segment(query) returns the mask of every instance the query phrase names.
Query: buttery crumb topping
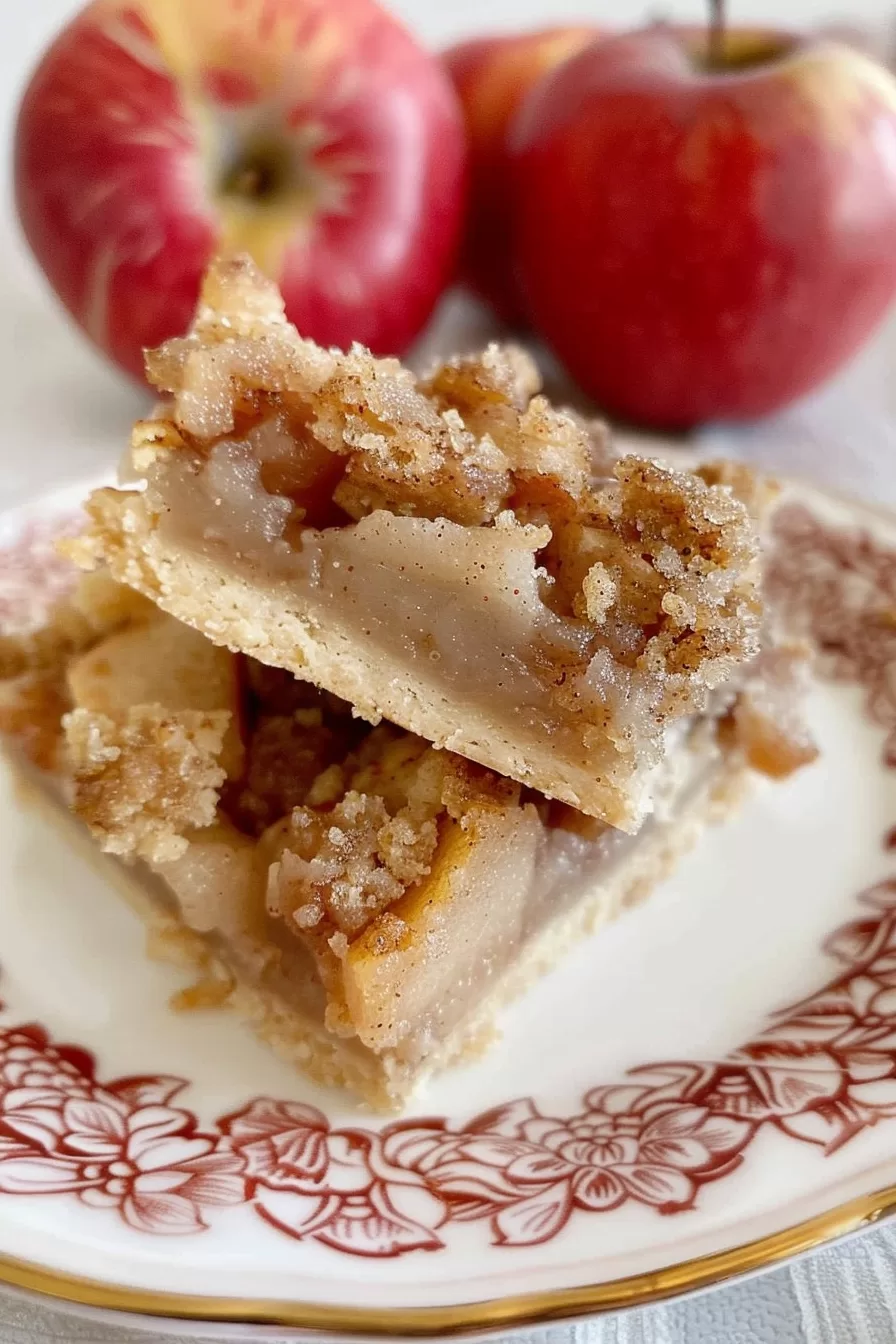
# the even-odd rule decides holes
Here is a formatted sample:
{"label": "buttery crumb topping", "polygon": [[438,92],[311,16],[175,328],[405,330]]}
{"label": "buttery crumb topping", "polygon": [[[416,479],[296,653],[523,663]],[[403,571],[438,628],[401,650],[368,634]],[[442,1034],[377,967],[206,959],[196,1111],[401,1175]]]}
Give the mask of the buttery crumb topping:
{"label": "buttery crumb topping", "polygon": [[[656,758],[663,719],[701,709],[708,692],[757,651],[760,607],[756,581],[757,534],[747,506],[761,505],[748,473],[709,468],[700,473],[677,471],[639,457],[615,458],[604,430],[552,406],[542,394],[536,367],[522,351],[492,345],[479,355],[453,358],[420,379],[393,359],[378,359],[357,345],[345,354],[307,342],[286,320],[280,294],[246,258],[229,258],[211,266],[192,331],[147,355],[147,374],[166,399],[154,418],[135,427],[135,464],[174,460],[208,476],[215,536],[230,518],[234,550],[246,546],[249,529],[300,548],[306,535],[358,523],[377,511],[475,529],[497,529],[510,545],[536,547],[539,601],[567,630],[563,677],[559,678],[557,648],[533,649],[532,663],[557,700],[627,752],[638,735],[633,720],[647,712],[653,729],[640,726],[648,761]],[[115,548],[98,499],[94,507],[95,552],[108,558]],[[495,568],[493,600],[513,604]],[[490,600],[486,573],[480,601]]]}
{"label": "buttery crumb topping", "polygon": [[215,819],[218,795],[226,775],[219,762],[229,715],[224,712],[203,713],[194,709],[172,713],[158,705],[138,705],[128,711],[122,722],[77,707],[63,718],[70,768],[74,782],[74,810],[84,819],[108,852],[159,862],[179,857],[188,847],[184,832],[210,825]]}
{"label": "buttery crumb topping", "polygon": [[[536,835],[535,844],[551,847],[551,836],[601,852],[609,827],[385,722],[373,728],[354,717],[348,704],[281,671],[218,648],[167,615],[136,606],[107,583],[101,611],[94,605],[92,640],[81,630],[76,650],[70,646],[71,604],[62,604],[34,648],[59,650],[54,661],[41,652],[34,665],[4,686],[0,729],[17,736],[39,765],[61,773],[71,787],[71,804],[105,850],[127,859],[143,858],[169,883],[190,928],[219,935],[247,962],[278,975],[291,939],[311,956],[326,997],[326,1026],[335,1035],[356,1035],[376,1049],[400,1039],[406,1019],[401,992],[438,979],[440,929],[469,862],[486,922],[492,926],[490,875],[497,852],[505,865],[516,836]],[[811,760],[813,749],[793,711],[792,691],[800,650],[765,650],[756,661],[756,686],[748,678],[717,728],[731,763],[744,760],[776,776]],[[231,989],[227,978],[206,980],[179,1000],[181,1006],[224,1002]]]}

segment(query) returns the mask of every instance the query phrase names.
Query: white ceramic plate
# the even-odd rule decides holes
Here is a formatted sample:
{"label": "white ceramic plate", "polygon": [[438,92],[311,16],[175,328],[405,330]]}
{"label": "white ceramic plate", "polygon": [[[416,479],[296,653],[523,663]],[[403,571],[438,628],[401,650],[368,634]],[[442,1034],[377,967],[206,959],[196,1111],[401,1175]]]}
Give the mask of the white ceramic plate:
{"label": "white ceramic plate", "polygon": [[[0,957],[0,1279],[79,1304],[202,1321],[274,1321],[347,1333],[475,1331],[652,1300],[767,1265],[890,1211],[896,1180],[896,866],[887,846],[895,819],[896,742],[896,557],[896,526],[867,513],[848,538],[793,515],[802,601],[834,657],[841,684],[817,680],[809,709],[823,754],[815,764],[783,784],[758,783],[739,816],[711,833],[649,902],[584,944],[505,1015],[503,1040],[483,1059],[438,1079],[418,1110],[387,1124],[292,1074],[226,1012],[176,1016],[165,1006],[180,974],[145,957],[142,928],[116,889],[124,878],[6,765],[0,774]],[[0,619],[15,620],[64,577],[46,539],[83,493],[79,489],[0,520]],[[811,505],[841,526],[853,522],[840,505],[814,495]]]}

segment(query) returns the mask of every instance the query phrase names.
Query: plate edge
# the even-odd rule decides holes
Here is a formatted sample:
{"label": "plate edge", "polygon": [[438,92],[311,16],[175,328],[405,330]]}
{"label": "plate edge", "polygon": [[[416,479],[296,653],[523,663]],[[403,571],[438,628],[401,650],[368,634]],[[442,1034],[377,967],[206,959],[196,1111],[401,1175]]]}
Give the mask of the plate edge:
{"label": "plate edge", "polygon": [[345,1307],[324,1303],[208,1297],[118,1286],[46,1268],[26,1260],[0,1254],[0,1283],[54,1300],[108,1312],[211,1323],[268,1325],[359,1336],[456,1337],[514,1327],[531,1326],[656,1303],[680,1294],[716,1286],[831,1243],[896,1215],[896,1187],[895,1183],[869,1195],[860,1196],[787,1228],[741,1245],[647,1272],[606,1282],[458,1304],[408,1308]]}

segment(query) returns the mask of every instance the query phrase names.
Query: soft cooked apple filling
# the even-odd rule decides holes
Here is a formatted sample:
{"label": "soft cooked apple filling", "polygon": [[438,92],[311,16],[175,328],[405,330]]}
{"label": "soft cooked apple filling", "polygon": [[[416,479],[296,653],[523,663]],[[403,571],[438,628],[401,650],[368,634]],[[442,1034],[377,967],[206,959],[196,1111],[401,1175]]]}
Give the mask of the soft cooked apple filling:
{"label": "soft cooked apple filling", "polygon": [[419,739],[385,724],[373,729],[347,758],[326,768],[310,787],[305,805],[294,809],[260,839],[268,871],[268,909],[286,922],[313,948],[326,983],[331,987],[340,973],[339,963],[351,942],[374,925],[391,941],[408,930],[394,911],[401,900],[431,874],[437,850],[451,830],[475,828],[478,816],[520,812],[520,787],[449,753],[438,752]]}
{"label": "soft cooked apple filling", "polygon": [[351,1050],[371,1052],[385,1071],[370,1095],[394,1105],[419,1069],[449,1043],[541,932],[581,903],[605,918],[654,882],[694,799],[745,759],[777,775],[812,757],[792,710],[797,660],[788,652],[764,651],[738,693],[721,694],[706,717],[680,721],[656,778],[657,814],[632,837],[384,722],[374,728],[353,716],[347,704],[290,676],[219,648],[195,631],[148,605],[128,600],[100,576],[60,606],[44,631],[8,640],[3,649],[8,682],[0,727],[35,750],[30,711],[39,700],[46,709],[39,765],[63,772],[74,807],[106,850],[126,859],[141,858],[163,879],[181,920],[227,973],[209,976],[177,1002],[202,1006],[226,1000],[233,976],[262,990]]}
{"label": "soft cooked apple filling", "polygon": [[[239,660],[243,763],[239,777],[227,781],[220,760],[227,713],[140,704],[111,716],[80,705],[63,719],[74,807],[106,850],[123,857],[142,858],[171,885],[188,926],[223,939],[240,964],[257,967],[268,983],[289,984],[309,956],[325,995],[323,1010],[327,1030],[410,1061],[421,1058],[461,1021],[543,923],[565,910],[634,840],[387,724],[371,728],[351,718],[345,705],[278,672]],[[92,650],[69,665],[68,682],[90,706],[96,703],[97,687],[81,671]],[[153,621],[131,632],[148,658],[160,632]],[[686,751],[666,770],[690,780],[691,758]],[[692,757],[699,769],[719,756],[711,735],[703,753]],[[122,650],[112,647],[113,674]]]}
{"label": "soft cooked apple filling", "polygon": [[[400,532],[409,571],[429,566],[432,526],[449,530],[448,544],[456,551],[457,529],[493,532],[493,555],[479,540],[470,549],[465,582],[491,610],[528,609],[534,640],[528,669],[572,712],[592,718],[601,730],[633,695],[658,718],[698,710],[707,692],[757,649],[756,531],[742,503],[719,484],[633,457],[615,460],[602,432],[553,407],[538,392],[538,373],[523,352],[491,347],[480,356],[454,359],[420,380],[393,360],[376,359],[358,346],[344,356],[303,341],[285,320],[280,296],[247,261],[231,260],[211,268],[193,331],[147,355],[148,375],[169,400],[157,418],[136,426],[134,463],[149,474],[149,507],[202,520],[206,537],[274,566],[283,546],[306,556],[309,565],[352,563],[350,547],[342,560],[332,530],[384,530],[375,520],[385,514],[407,521]],[[525,562],[501,563],[524,551]]]}

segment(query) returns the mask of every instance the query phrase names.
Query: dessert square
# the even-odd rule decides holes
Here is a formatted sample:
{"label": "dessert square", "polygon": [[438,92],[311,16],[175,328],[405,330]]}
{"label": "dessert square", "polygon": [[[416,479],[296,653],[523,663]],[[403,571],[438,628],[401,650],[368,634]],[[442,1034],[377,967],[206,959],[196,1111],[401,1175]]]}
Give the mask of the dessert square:
{"label": "dessert square", "polygon": [[694,840],[704,822],[727,811],[749,766],[784,775],[815,754],[794,715],[800,651],[768,647],[704,714],[681,720],[655,780],[655,809],[633,836],[383,721],[374,728],[353,714],[350,705],[284,672],[223,649],[98,572],[58,607],[44,629],[0,644],[0,665],[6,674],[0,725],[51,778],[106,852],[136,867],[130,895],[151,929],[150,949],[190,966],[195,980],[173,1002],[181,1010],[231,1005],[287,1060],[319,1082],[347,1088],[378,1109],[396,1110],[434,1073],[493,1041],[498,1010],[597,926],[644,898]]}
{"label": "dessert square", "polygon": [[728,483],[633,456],[616,457],[603,430],[552,407],[540,393],[537,372],[523,352],[491,347],[481,355],[447,361],[424,378],[358,347],[343,355],[302,339],[285,319],[279,294],[247,260],[230,259],[211,267],[192,332],[147,355],[148,374],[165,401],[133,434],[132,465],[136,488],[98,491],[88,505],[92,525],[76,547],[80,564],[106,566],[111,574],[217,644],[293,674],[348,702],[372,724],[383,718],[430,742],[624,831],[636,832],[653,805],[670,731],[704,711],[712,696],[758,651],[761,604],[757,590],[758,522]]}

